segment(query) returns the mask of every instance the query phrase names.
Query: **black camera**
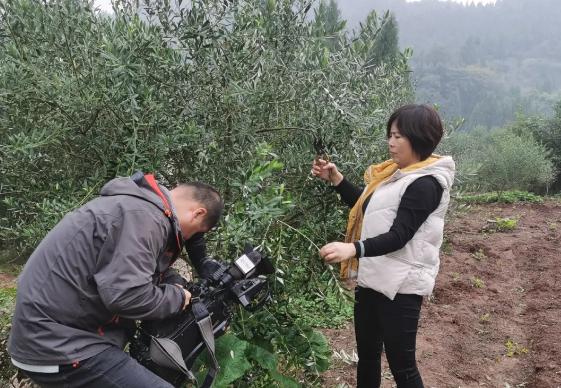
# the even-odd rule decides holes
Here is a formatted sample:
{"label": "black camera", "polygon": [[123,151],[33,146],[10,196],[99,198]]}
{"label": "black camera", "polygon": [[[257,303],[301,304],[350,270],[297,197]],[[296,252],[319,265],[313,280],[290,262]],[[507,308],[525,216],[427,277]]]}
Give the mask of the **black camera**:
{"label": "black camera", "polygon": [[251,247],[247,245],[243,254],[230,264],[207,258],[200,265],[200,281],[185,285],[192,295],[191,303],[185,311],[168,319],[155,321],[142,321],[130,345],[130,354],[141,364],[178,388],[188,379],[198,384],[191,370],[197,356],[206,348],[213,363],[205,380],[200,386],[210,387],[219,367],[214,354],[214,339],[225,332],[232,318],[232,306],[236,303],[251,311],[259,308],[270,299],[267,279],[263,276],[274,272],[273,266],[269,260]]}

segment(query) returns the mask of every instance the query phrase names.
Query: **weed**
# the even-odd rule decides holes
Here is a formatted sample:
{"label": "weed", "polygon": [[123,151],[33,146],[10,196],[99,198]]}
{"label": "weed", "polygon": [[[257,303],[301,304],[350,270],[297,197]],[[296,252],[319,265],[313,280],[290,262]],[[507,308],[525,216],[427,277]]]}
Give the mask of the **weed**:
{"label": "weed", "polygon": [[487,259],[487,257],[485,254],[483,249],[481,248],[480,248],[475,252],[470,255],[475,259],[475,260],[480,261]]}
{"label": "weed", "polygon": [[466,203],[478,204],[487,203],[514,203],[518,202],[537,203],[543,202],[543,198],[535,194],[523,191],[508,191],[504,192],[494,192],[457,196],[458,201]]}
{"label": "weed", "polygon": [[443,254],[450,255],[452,252],[452,243],[445,237],[441,246],[441,250]]}
{"label": "weed", "polygon": [[515,229],[516,229],[518,221],[517,219],[506,217],[508,218],[497,218],[496,221],[496,226],[499,231],[511,231]]}
{"label": "weed", "polygon": [[478,288],[483,288],[485,287],[485,283],[484,282],[481,278],[474,276],[472,279],[472,283],[473,287]]}
{"label": "weed", "polygon": [[506,352],[506,356],[510,357],[514,357],[514,356],[526,354],[528,353],[528,349],[509,338],[505,343]]}
{"label": "weed", "polygon": [[460,273],[458,272],[452,272],[451,274],[453,282],[454,281],[459,281],[461,277]]}
{"label": "weed", "polygon": [[482,315],[481,315],[479,319],[480,322],[483,323],[488,323],[490,320],[490,313],[486,313]]}
{"label": "weed", "polygon": [[[15,304],[16,292],[16,288],[0,288],[0,347],[5,350],[11,325],[11,318]],[[2,378],[14,375],[16,371],[9,360],[9,356],[7,352],[0,352],[0,386],[3,386]]]}
{"label": "weed", "polygon": [[516,229],[518,225],[518,219],[509,217],[502,218],[498,217],[494,219],[487,220],[488,224],[481,232],[507,232],[512,231]]}

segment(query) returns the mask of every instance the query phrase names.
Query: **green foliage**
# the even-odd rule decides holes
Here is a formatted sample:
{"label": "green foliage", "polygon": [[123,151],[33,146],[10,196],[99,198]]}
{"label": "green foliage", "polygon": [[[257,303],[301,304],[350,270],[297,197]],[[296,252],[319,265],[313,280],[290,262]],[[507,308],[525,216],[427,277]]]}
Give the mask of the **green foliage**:
{"label": "green foliage", "polygon": [[[248,359],[246,353],[250,343],[240,340],[232,335],[226,334],[219,338],[218,338],[215,344],[215,351],[217,359],[220,360],[220,370],[216,377],[214,385],[217,387],[226,387],[231,383],[241,377],[251,368],[251,364]],[[198,381],[204,381],[204,377],[206,374],[206,370],[197,375]]]}
{"label": "green foliage", "polygon": [[[487,5],[455,1],[359,0],[355,0],[351,8],[367,11],[371,9],[392,11],[399,23],[401,47],[411,47],[415,53],[411,62],[416,82],[417,100],[434,102],[444,107],[443,114],[448,118],[465,117],[464,129],[472,129],[479,125],[490,127],[501,127],[513,120],[518,110],[528,114],[550,115],[553,105],[561,98],[561,43],[553,37],[561,36],[561,28],[557,22],[558,16],[561,11],[561,3],[555,0],[541,0],[537,1],[519,0],[497,1]],[[360,19],[347,22],[351,28],[359,25]],[[357,12],[347,11],[349,15],[361,15]]]}
{"label": "green foliage", "polygon": [[497,232],[508,232],[512,231],[516,229],[518,225],[518,219],[516,218],[507,217],[501,218],[502,217],[497,217],[494,219],[487,220],[487,225],[483,228],[482,232],[488,232],[492,233]]}
{"label": "green foliage", "polygon": [[353,303],[350,295],[343,299],[340,294],[332,289],[327,289],[321,294],[302,296],[295,295],[290,302],[296,321],[304,325],[314,327],[341,327],[353,318]]}
{"label": "green foliage", "polygon": [[314,11],[315,15],[312,27],[313,34],[324,39],[325,46],[331,51],[339,50],[344,42],[344,30],[347,22],[341,18],[341,13],[337,6],[337,2],[334,0],[330,0],[328,4],[325,0],[321,0]]}
{"label": "green foliage", "polygon": [[518,224],[518,220],[514,218],[511,218],[507,217],[505,218],[496,218],[495,221],[496,229],[499,231],[510,231],[515,230]]}
{"label": "green foliage", "polygon": [[465,132],[455,131],[446,141],[446,146],[454,157],[457,164],[459,182],[462,189],[470,191],[495,191],[501,193],[508,190],[516,190],[540,192],[546,191],[554,178],[554,168],[546,148],[535,140],[531,134],[518,135],[511,129],[500,129],[492,131],[479,129],[471,132]]}
{"label": "green foliage", "polygon": [[[0,346],[2,349],[6,349],[11,323],[12,312],[15,304],[16,294],[16,288],[0,288]],[[2,381],[2,377],[10,377],[14,375],[16,371],[11,362],[9,355],[5,350],[0,353],[0,384]]]}
{"label": "green foliage", "polygon": [[516,203],[520,202],[529,203],[543,203],[543,197],[526,191],[512,190],[513,191],[497,192],[492,192],[476,194],[467,194],[461,193],[454,198],[461,202],[473,204],[500,203]]}
{"label": "green foliage", "polygon": [[[309,18],[311,2],[303,0],[225,2],[216,0],[195,0],[180,8],[179,2],[117,0],[111,17],[96,12],[87,0],[8,0],[0,2],[0,174],[2,178],[0,202],[0,249],[31,250],[65,213],[93,198],[105,182],[117,176],[130,175],[134,170],[154,171],[165,185],[197,179],[214,185],[224,196],[226,207],[224,221],[208,237],[210,253],[227,261],[237,256],[246,241],[255,244],[270,256],[276,269],[271,288],[276,303],[254,314],[239,310],[231,331],[240,342],[238,352],[249,355],[234,368],[227,368],[223,379],[240,385],[263,384],[304,378],[311,382],[327,367],[330,353],[326,340],[310,326],[336,325],[351,313],[344,293],[337,282],[337,269],[323,265],[316,248],[327,242],[341,239],[346,213],[330,189],[307,174],[316,152],[312,144],[318,139],[348,178],[360,183],[364,167],[387,157],[383,127],[390,111],[412,98],[408,61],[411,52],[396,52],[392,60],[370,61],[377,39],[389,19],[370,14],[368,23],[353,35],[339,34],[344,25],[330,2],[326,17]],[[277,356],[277,370],[249,356],[256,345]],[[300,313],[311,302],[324,314],[314,323],[311,311],[296,317],[292,300]],[[325,35],[336,33],[338,44],[326,48]],[[230,355],[221,353],[225,363]]]}
{"label": "green foliage", "polygon": [[[278,371],[278,357],[273,353],[259,346],[251,344],[231,334],[225,334],[217,339],[215,345],[216,358],[220,360],[220,370],[216,377],[213,387],[229,387],[234,382],[247,374],[245,384],[253,376],[259,376],[259,382],[267,381],[274,382],[286,387],[298,387],[299,385],[296,381]],[[194,365],[198,381],[203,381],[210,361],[207,351],[205,350]],[[254,372],[249,374],[247,373],[256,369],[265,372],[265,376]]]}
{"label": "green foliage", "polygon": [[554,188],[558,190],[561,186],[561,101],[558,101],[554,108],[554,114],[549,118],[545,118],[537,116],[525,116],[519,115],[516,120],[512,125],[513,131],[520,133],[525,132],[531,133],[539,143],[543,144],[550,154],[550,158],[553,163],[555,170],[555,183]]}
{"label": "green foliage", "polygon": [[474,276],[471,280],[473,287],[478,288],[485,288],[485,284],[483,280],[481,278]]}
{"label": "green foliage", "polygon": [[527,354],[529,350],[525,347],[519,344],[512,339],[508,338],[505,342],[506,357],[512,357]]}

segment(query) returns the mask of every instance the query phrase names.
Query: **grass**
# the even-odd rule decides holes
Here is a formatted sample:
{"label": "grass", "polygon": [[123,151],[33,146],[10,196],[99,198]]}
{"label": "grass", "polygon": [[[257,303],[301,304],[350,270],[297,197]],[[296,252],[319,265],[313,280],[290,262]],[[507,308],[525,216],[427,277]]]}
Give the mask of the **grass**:
{"label": "grass", "polygon": [[[11,319],[15,305],[16,289],[12,287],[0,288],[0,346],[2,349],[6,349],[8,337],[11,325]],[[12,365],[7,351],[2,351],[0,354],[0,386],[3,386],[4,380],[14,375],[16,370]]]}
{"label": "grass", "polygon": [[459,272],[452,272],[451,274],[453,282],[454,280],[455,282],[460,280],[461,278],[461,276]]}
{"label": "grass", "polygon": [[478,288],[483,288],[485,287],[485,283],[484,282],[481,278],[474,276],[471,281],[472,281],[472,283],[473,287]]}
{"label": "grass", "polygon": [[526,191],[506,191],[504,192],[495,192],[471,194],[460,194],[455,198],[460,202],[471,204],[502,203],[517,203],[521,202],[530,203],[543,203],[543,197],[537,195]]}
{"label": "grass", "polygon": [[11,317],[13,308],[15,304],[16,288],[11,287],[7,288],[0,288],[0,312],[2,313],[0,316],[0,324],[3,326],[9,322]]}
{"label": "grass", "polygon": [[509,338],[505,343],[506,352],[506,356],[511,357],[527,354],[528,353],[528,349]]}
{"label": "grass", "polygon": [[515,218],[509,217],[500,218],[502,217],[497,217],[494,219],[487,220],[488,225],[482,229],[482,232],[490,233],[499,232],[509,232],[514,230],[517,228],[519,219]]}
{"label": "grass", "polygon": [[495,223],[496,221],[496,228],[497,230],[502,232],[515,230],[518,224],[518,220],[514,218],[507,217],[505,218],[496,218]]}
{"label": "grass", "polygon": [[15,250],[11,249],[2,249],[0,252],[0,273],[3,273],[11,275],[16,276],[21,272],[23,266],[28,255],[19,255]]}

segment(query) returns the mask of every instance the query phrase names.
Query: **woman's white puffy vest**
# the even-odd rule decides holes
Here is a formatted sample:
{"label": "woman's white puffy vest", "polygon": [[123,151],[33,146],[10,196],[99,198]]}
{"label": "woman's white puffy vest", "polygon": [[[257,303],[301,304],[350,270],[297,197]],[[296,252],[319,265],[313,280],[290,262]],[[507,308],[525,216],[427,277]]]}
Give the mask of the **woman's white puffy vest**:
{"label": "woman's white puffy vest", "polygon": [[423,176],[430,175],[434,176],[444,189],[439,206],[429,216],[412,238],[403,248],[382,256],[359,258],[358,280],[358,286],[370,288],[382,293],[392,300],[397,293],[407,294],[430,295],[434,287],[435,279],[439,269],[439,251],[443,238],[444,217],[450,200],[450,189],[454,180],[455,165],[451,157],[445,156],[430,165],[420,169],[408,172],[396,171],[389,179],[378,186],[374,192],[365,211],[361,234],[362,240],[388,232],[396,216],[401,199],[408,186],[417,179]]}

